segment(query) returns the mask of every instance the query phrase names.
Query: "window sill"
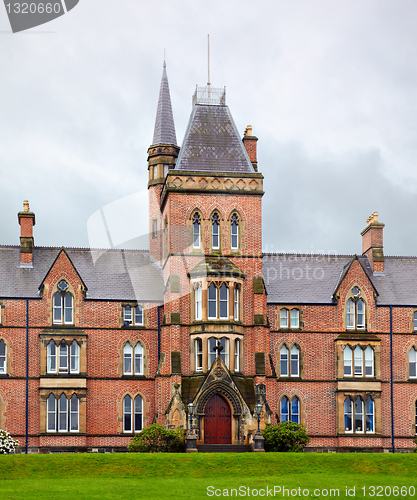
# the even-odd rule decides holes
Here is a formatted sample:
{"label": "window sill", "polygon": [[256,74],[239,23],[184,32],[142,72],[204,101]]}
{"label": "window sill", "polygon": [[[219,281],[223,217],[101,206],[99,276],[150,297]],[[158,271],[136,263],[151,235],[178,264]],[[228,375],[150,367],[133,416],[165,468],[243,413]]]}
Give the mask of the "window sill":
{"label": "window sill", "polygon": [[300,327],[295,328],[287,327],[279,327],[278,331],[281,332],[301,332],[302,330],[302,328]]}
{"label": "window sill", "polygon": [[76,378],[74,379],[81,378],[86,378],[86,373],[46,373],[40,375],[40,378]]}
{"label": "window sill", "polygon": [[287,376],[278,376],[277,379],[281,382],[285,382],[289,381],[293,382],[302,381],[304,380],[299,376],[295,377]]}
{"label": "window sill", "polygon": [[142,329],[146,329],[146,326],[144,325],[123,325],[122,324],[121,329],[132,330]]}
{"label": "window sill", "polygon": [[134,379],[139,380],[137,379],[145,380],[147,379],[146,375],[140,374],[142,375],[136,374],[124,374],[120,377],[123,379]]}
{"label": "window sill", "polygon": [[10,376],[10,374],[4,373],[0,373],[0,378],[9,378]]}
{"label": "window sill", "polygon": [[87,434],[88,433],[76,431],[64,431],[66,432],[53,431],[47,432],[49,431],[46,432],[42,432],[38,435],[43,436],[62,436],[66,437],[71,436],[86,436]]}

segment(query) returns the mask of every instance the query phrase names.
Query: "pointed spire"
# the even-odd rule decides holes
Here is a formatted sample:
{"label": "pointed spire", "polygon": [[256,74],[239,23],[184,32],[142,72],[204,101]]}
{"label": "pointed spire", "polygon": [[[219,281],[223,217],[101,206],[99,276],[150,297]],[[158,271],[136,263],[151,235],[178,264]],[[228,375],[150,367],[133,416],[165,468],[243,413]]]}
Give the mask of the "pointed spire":
{"label": "pointed spire", "polygon": [[164,60],[162,77],[155,125],[153,140],[153,145],[164,144],[173,145],[177,145],[174,121],[172,111],[169,87],[166,69],[166,62]]}

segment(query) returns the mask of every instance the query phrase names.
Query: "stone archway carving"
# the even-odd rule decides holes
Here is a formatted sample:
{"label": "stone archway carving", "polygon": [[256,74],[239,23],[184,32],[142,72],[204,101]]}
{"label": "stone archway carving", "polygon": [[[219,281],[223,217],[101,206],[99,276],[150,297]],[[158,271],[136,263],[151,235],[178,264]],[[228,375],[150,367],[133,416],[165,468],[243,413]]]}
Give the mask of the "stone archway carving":
{"label": "stone archway carving", "polygon": [[215,382],[214,384],[210,385],[204,393],[200,397],[198,401],[197,408],[197,414],[203,415],[206,404],[211,397],[216,394],[220,394],[224,396],[231,404],[233,408],[233,417],[238,418],[242,413],[242,405],[239,398],[237,393],[229,386],[221,382]]}

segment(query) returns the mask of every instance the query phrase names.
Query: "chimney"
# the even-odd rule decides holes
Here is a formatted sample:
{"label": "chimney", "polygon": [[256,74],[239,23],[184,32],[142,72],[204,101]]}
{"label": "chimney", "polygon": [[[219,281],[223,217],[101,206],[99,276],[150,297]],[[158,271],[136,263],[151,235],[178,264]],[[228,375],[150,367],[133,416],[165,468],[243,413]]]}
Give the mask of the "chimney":
{"label": "chimney", "polygon": [[384,272],[383,236],[383,228],[386,225],[378,222],[378,212],[374,212],[367,220],[367,227],[361,232],[362,238],[362,255],[367,255],[371,263],[374,272]]}
{"label": "chimney", "polygon": [[26,199],[23,204],[23,211],[18,213],[18,220],[21,227],[20,246],[20,259],[21,267],[33,267],[33,248],[34,244],[33,231],[33,227],[35,224],[35,214],[29,210],[29,203]]}
{"label": "chimney", "polygon": [[251,162],[256,172],[258,171],[257,160],[257,144],[258,138],[252,135],[252,126],[248,125],[245,130],[243,139],[242,140]]}

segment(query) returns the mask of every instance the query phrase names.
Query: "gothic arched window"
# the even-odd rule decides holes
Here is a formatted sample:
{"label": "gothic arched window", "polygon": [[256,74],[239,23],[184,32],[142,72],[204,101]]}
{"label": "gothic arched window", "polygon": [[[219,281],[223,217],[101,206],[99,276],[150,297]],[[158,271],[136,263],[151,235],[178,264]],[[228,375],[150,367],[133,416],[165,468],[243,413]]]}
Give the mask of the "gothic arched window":
{"label": "gothic arched window", "polygon": [[233,250],[238,249],[238,231],[239,227],[238,223],[239,223],[238,217],[236,213],[233,213],[231,219],[231,249]]}
{"label": "gothic arched window", "polygon": [[193,216],[193,248],[198,249],[200,248],[200,236],[201,220],[199,214],[196,212]]}
{"label": "gothic arched window", "polygon": [[69,291],[69,286],[63,279],[58,285],[58,291],[54,294],[53,299],[53,324],[73,324],[73,297]]}
{"label": "gothic arched window", "polygon": [[220,219],[218,214],[214,213],[212,217],[212,249],[219,249],[220,247]]}

